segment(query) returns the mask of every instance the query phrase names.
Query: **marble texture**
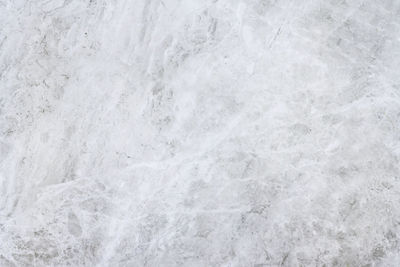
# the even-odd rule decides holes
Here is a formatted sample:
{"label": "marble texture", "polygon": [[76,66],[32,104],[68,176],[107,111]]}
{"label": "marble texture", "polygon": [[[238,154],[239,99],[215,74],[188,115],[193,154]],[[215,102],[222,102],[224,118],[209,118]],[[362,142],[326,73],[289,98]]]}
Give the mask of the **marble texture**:
{"label": "marble texture", "polygon": [[0,0],[0,266],[384,266],[400,266],[400,0],[34,0]]}

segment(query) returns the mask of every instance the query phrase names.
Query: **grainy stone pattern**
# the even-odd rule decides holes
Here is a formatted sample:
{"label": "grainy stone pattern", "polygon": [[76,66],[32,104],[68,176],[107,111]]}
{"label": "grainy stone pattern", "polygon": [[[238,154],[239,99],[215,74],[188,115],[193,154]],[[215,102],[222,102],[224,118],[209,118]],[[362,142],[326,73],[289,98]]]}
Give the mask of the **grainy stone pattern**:
{"label": "grainy stone pattern", "polygon": [[400,266],[400,0],[34,0],[0,0],[0,266],[281,266]]}

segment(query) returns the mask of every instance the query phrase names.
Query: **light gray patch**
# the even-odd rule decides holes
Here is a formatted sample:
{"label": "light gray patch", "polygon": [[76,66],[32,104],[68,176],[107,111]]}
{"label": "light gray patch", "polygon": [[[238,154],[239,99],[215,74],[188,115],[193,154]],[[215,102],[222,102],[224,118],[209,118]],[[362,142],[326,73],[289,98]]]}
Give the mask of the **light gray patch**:
{"label": "light gray patch", "polygon": [[68,229],[69,233],[76,237],[77,237],[81,236],[82,232],[82,229],[78,218],[74,212],[70,211],[68,214],[68,223],[67,221]]}

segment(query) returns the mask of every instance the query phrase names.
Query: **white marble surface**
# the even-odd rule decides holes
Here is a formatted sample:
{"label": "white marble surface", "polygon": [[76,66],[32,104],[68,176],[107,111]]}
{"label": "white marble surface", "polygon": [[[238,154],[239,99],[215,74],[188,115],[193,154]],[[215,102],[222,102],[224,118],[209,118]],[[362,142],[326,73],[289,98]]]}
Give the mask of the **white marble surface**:
{"label": "white marble surface", "polygon": [[400,0],[34,0],[0,0],[0,266],[349,266],[400,266]]}

